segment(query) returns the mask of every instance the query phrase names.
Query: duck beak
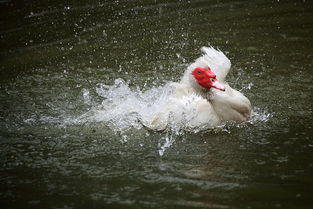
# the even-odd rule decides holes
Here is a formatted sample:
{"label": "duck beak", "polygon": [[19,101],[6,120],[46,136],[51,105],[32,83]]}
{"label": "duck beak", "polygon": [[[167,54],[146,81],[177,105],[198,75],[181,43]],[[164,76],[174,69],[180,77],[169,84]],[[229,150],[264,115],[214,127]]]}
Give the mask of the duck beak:
{"label": "duck beak", "polygon": [[212,84],[211,87],[215,88],[222,91],[225,91],[225,87],[219,82],[215,80]]}

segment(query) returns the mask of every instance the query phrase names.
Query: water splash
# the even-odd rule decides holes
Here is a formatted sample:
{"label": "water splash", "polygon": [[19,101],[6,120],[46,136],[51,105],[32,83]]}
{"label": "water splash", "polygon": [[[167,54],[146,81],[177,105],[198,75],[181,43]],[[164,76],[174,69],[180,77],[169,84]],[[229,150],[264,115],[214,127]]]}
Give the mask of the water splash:
{"label": "water splash", "polygon": [[[190,131],[197,132],[208,128],[210,125],[195,125],[194,120],[197,116],[197,113],[193,106],[202,98],[198,95],[194,95],[183,97],[178,99],[171,96],[173,91],[178,83],[169,83],[161,87],[155,87],[145,91],[140,90],[139,88],[131,89],[127,83],[121,79],[116,79],[113,85],[98,84],[96,88],[96,92],[103,100],[100,105],[95,105],[87,112],[76,119],[75,123],[101,122],[114,129],[123,130],[127,130],[131,128],[135,128],[139,129],[143,127],[147,127],[154,130],[162,130],[170,131],[177,135],[184,131]],[[90,103],[91,100],[90,95],[88,90],[84,89],[83,94],[84,103]],[[169,100],[172,109],[168,109]]]}
{"label": "water splash", "polygon": [[76,123],[97,122],[101,122],[106,124],[113,128],[113,129],[126,130],[130,128],[135,128],[139,129],[146,125],[149,120],[153,117],[153,113],[157,103],[163,100],[166,94],[163,90],[167,90],[167,87],[159,88],[153,88],[145,92],[142,91],[138,88],[134,90],[131,89],[126,82],[121,79],[116,79],[112,86],[102,84],[98,84],[96,88],[96,92],[98,96],[102,97],[103,100],[101,104],[95,106],[89,111],[76,119]]}
{"label": "water splash", "polygon": [[[109,127],[116,133],[120,135],[122,143],[126,143],[129,138],[126,131],[133,129],[140,129],[145,128],[157,130],[162,130],[164,134],[160,139],[158,147],[158,152],[161,157],[174,143],[177,138],[187,132],[197,133],[204,130],[208,130],[208,126],[203,126],[191,127],[190,122],[196,115],[191,111],[193,104],[197,102],[199,98],[195,95],[175,101],[175,105],[178,106],[180,111],[171,113],[162,119],[165,121],[158,126],[153,126],[153,122],[166,107],[176,83],[169,83],[161,87],[154,87],[144,91],[139,88],[131,88],[123,79],[116,79],[113,85],[107,85],[100,83],[95,87],[96,96],[101,98],[102,102],[99,104],[92,104],[90,110],[70,122],[74,124],[100,123]],[[260,108],[254,107],[252,117],[247,123],[254,124],[258,122],[267,122],[273,115],[265,111]],[[93,90],[83,89],[82,92],[83,102],[90,105],[93,100],[90,91]],[[229,124],[223,124],[213,129],[230,133]]]}
{"label": "water splash", "polygon": [[[166,134],[159,143],[159,148],[158,152],[160,156],[163,156],[166,150],[172,146],[175,141],[175,136],[173,134],[167,133]],[[162,141],[164,141],[163,143],[162,145]]]}
{"label": "water splash", "polygon": [[258,122],[268,122],[274,115],[274,113],[272,113],[266,110],[262,109],[258,107],[253,107],[253,109],[252,113],[251,118],[248,122],[252,124],[254,124]]}
{"label": "water splash", "polygon": [[[178,139],[185,136],[189,133],[196,133],[206,131],[219,134],[220,132],[231,133],[234,128],[243,128],[251,124],[257,126],[270,120],[274,114],[260,108],[254,106],[251,119],[244,123],[239,124],[231,123],[223,124],[213,128],[206,125],[202,126],[192,126],[191,122],[197,115],[193,111],[193,105],[199,101],[199,96],[194,95],[178,99],[174,99],[170,96],[178,83],[168,82],[163,86],[149,88],[144,90],[138,87],[132,87],[128,83],[121,79],[116,79],[112,85],[108,85],[100,83],[82,87],[79,92],[80,96],[74,98],[72,102],[79,110],[75,108],[69,109],[67,100],[55,100],[55,102],[49,102],[44,105],[49,108],[50,112],[42,112],[35,110],[26,115],[19,127],[26,128],[25,131],[34,131],[41,134],[46,130],[55,128],[56,133],[60,128],[66,131],[71,130],[76,131],[77,128],[87,132],[92,129],[102,133],[106,131],[112,132],[119,138],[121,143],[126,143],[133,138],[132,134],[141,128],[140,134],[153,133],[151,130],[161,131],[159,136],[158,151],[159,155],[163,156],[169,148],[173,146]],[[179,110],[174,112],[168,111],[164,111],[170,98],[175,105],[175,108]],[[61,98],[66,98],[73,93],[65,92]],[[152,123],[157,119],[162,122],[157,125]],[[171,112],[167,115],[162,115],[163,112]],[[67,128],[72,126],[72,130]],[[248,87],[253,85],[251,82]],[[12,132],[15,130],[13,126]]]}
{"label": "water splash", "polygon": [[84,88],[82,91],[84,103],[90,105],[91,103],[91,99],[89,90]]}

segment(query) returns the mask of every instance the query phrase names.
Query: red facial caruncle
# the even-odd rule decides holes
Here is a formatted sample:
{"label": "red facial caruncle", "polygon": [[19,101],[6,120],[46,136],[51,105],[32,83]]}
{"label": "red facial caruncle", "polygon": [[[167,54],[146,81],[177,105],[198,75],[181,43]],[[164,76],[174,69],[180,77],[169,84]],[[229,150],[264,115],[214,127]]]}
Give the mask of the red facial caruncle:
{"label": "red facial caruncle", "polygon": [[196,67],[192,72],[192,74],[197,81],[199,85],[203,87],[204,88],[209,89],[212,87],[218,89],[222,91],[225,91],[225,87],[220,83],[217,81],[216,76],[211,70],[209,67],[207,69],[200,67]]}

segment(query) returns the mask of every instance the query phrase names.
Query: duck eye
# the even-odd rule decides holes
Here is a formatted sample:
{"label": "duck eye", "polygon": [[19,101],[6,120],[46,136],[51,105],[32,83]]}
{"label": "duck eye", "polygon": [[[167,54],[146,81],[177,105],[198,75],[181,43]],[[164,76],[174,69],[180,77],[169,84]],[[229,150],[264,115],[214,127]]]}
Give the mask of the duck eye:
{"label": "duck eye", "polygon": [[199,70],[196,72],[199,74],[201,74],[201,71]]}

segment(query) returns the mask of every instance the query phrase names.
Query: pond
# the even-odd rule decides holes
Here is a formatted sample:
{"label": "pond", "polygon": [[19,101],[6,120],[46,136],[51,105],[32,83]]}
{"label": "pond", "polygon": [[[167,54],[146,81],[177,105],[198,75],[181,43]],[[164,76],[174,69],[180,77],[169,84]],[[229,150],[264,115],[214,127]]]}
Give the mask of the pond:
{"label": "pond", "polygon": [[[242,209],[265,208],[311,208],[313,203],[313,116],[312,112],[313,82],[313,3],[309,1],[255,1],[203,0],[189,1],[167,0],[132,0],[100,1],[90,0],[68,1],[43,1],[1,0],[0,5],[0,203],[0,208],[234,208]],[[245,94],[253,105],[253,114],[249,121],[238,124],[227,124],[214,129],[202,130],[167,129],[163,131],[157,131],[146,128],[138,116],[138,112],[150,105],[162,95],[168,83],[179,81],[188,65],[201,55],[201,46],[212,46],[224,52],[233,63],[227,79],[230,85]]]}

